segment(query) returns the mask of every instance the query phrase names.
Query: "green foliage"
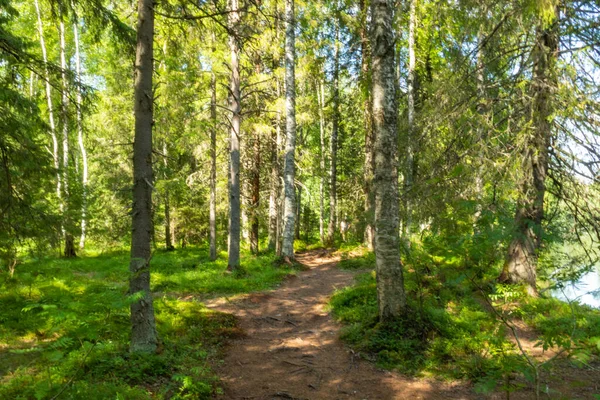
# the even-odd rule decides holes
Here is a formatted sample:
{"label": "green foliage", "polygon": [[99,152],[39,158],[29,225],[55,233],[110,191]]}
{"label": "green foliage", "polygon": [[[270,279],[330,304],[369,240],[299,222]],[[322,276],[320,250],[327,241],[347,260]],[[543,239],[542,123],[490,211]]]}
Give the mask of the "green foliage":
{"label": "green foliage", "polygon": [[210,264],[206,249],[189,248],[170,252],[156,252],[150,264],[157,272],[152,287],[163,292],[155,298],[154,306],[161,344],[159,354],[141,355],[128,353],[128,345],[130,328],[129,305],[134,297],[127,294],[128,254],[123,252],[73,259],[33,259],[21,265],[12,278],[8,273],[0,274],[0,374],[4,377],[0,397],[10,399],[50,398],[62,391],[61,399],[99,399],[114,398],[131,399],[166,398],[189,399],[210,399],[218,392],[218,379],[210,367],[219,356],[224,339],[243,335],[233,316],[209,310],[196,299],[220,295],[242,293],[270,288],[294,271],[285,267],[277,268],[272,265],[275,256],[268,254],[259,257],[245,256],[245,276],[235,277],[226,272],[226,262],[221,258]]}
{"label": "green foliage", "polygon": [[[375,271],[358,275],[356,284],[335,293],[329,302],[334,315],[344,326],[341,337],[368,358],[372,357],[383,367],[415,375],[430,375],[451,379],[469,379],[474,381],[476,391],[484,393],[500,389],[511,392],[523,384],[513,376],[523,376],[527,382],[534,383],[535,375],[531,366],[516,345],[511,332],[502,319],[511,324],[521,320],[538,333],[538,346],[544,349],[564,349],[573,361],[581,365],[587,365],[599,356],[600,312],[589,307],[569,304],[553,299],[527,297],[523,288],[507,285],[492,285],[487,282],[497,276],[497,270],[478,271],[481,267],[476,264],[465,264],[464,249],[449,249],[438,245],[438,240],[429,242],[428,250],[440,255],[428,254],[418,243],[411,246],[410,260],[405,260],[405,281],[408,292],[408,310],[400,319],[387,323],[379,323]],[[358,248],[344,253],[360,254],[355,258],[343,258],[340,267],[362,268],[371,255]],[[491,305],[498,311],[492,312]]]}

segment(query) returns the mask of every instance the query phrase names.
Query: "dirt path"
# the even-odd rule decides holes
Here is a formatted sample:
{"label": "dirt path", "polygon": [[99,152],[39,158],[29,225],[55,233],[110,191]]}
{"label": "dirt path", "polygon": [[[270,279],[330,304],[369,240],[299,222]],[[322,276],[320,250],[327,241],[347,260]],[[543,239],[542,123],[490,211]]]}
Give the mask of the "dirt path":
{"label": "dirt path", "polygon": [[340,326],[331,318],[325,307],[330,296],[335,290],[352,284],[355,272],[339,270],[335,266],[338,260],[321,251],[298,255],[298,261],[310,268],[289,279],[274,291],[250,295],[239,301],[231,302],[220,300],[207,303],[208,307],[236,315],[247,336],[233,341],[228,349],[223,365],[217,371],[222,378],[226,393],[220,399],[276,400],[285,399],[462,399],[476,398],[466,386],[419,379],[413,379],[378,369],[370,362],[362,360],[338,340]]}

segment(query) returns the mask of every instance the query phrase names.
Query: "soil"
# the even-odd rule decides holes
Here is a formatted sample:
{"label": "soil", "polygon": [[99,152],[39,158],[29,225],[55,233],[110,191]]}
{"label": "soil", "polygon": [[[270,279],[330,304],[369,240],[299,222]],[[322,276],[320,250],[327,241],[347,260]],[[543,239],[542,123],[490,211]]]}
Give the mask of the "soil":
{"label": "soil", "polygon": [[[409,377],[377,368],[373,363],[343,344],[339,339],[340,325],[333,320],[326,307],[328,299],[335,290],[351,285],[357,272],[340,270],[335,266],[339,260],[326,251],[322,250],[297,255],[297,260],[308,268],[289,278],[275,290],[251,294],[234,300],[220,299],[208,302],[207,307],[236,315],[245,335],[230,342],[223,362],[215,368],[221,378],[224,392],[218,399],[261,400],[344,399],[505,399],[507,394],[477,395],[468,382],[444,382],[431,379]],[[551,373],[555,383],[566,375],[577,374],[578,379],[564,380],[560,388],[550,398],[581,399],[593,399],[600,383],[600,376],[597,371],[573,371],[567,366]],[[529,387],[511,394],[510,399],[534,399],[534,393]],[[542,398],[549,398],[545,393]]]}

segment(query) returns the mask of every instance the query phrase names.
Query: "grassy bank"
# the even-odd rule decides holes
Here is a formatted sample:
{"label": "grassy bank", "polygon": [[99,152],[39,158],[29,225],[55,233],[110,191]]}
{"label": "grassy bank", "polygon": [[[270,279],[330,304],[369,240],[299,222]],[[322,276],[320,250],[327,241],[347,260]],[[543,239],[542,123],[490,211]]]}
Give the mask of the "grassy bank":
{"label": "grassy bank", "polygon": [[209,398],[219,390],[216,377],[210,368],[218,360],[223,341],[240,333],[232,316],[208,310],[200,302],[188,300],[244,293],[273,287],[293,270],[273,266],[274,256],[270,254],[258,256],[243,254],[243,273],[235,276],[226,272],[227,263],[225,253],[211,263],[206,248],[190,248],[171,252],[156,251],[152,260],[152,289],[155,294],[155,308],[159,334],[162,342],[160,354],[148,356],[133,356],[128,353],[129,328],[128,266],[129,256],[126,251],[69,260],[52,258],[27,261],[17,266],[14,276],[0,274],[0,399],[48,399],[58,396],[62,399],[141,399],[156,398],[195,399]]}
{"label": "grassy bank", "polygon": [[[340,268],[372,270],[357,276],[356,285],[338,291],[331,299],[330,306],[336,318],[343,323],[342,338],[357,350],[383,367],[416,376],[432,376],[443,379],[465,379],[474,383],[476,390],[480,392],[517,390],[524,386],[535,387],[535,369],[542,373],[551,369],[556,360],[585,368],[597,361],[600,354],[600,311],[581,305],[564,303],[552,298],[527,298],[519,288],[494,284],[492,278],[498,271],[492,270],[480,273],[454,258],[433,257],[418,249],[413,250],[410,261],[405,263],[405,275],[408,303],[407,314],[392,323],[379,323],[373,255],[360,248],[344,251]],[[520,350],[510,327],[514,327],[524,350]],[[554,361],[551,357],[562,349],[562,353]]]}

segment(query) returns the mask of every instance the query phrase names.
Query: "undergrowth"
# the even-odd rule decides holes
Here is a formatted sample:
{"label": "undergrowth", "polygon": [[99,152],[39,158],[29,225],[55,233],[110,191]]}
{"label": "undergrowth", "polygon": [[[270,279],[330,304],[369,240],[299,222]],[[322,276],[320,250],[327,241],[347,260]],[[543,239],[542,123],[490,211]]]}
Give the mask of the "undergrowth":
{"label": "undergrowth", "polygon": [[219,360],[222,343],[226,338],[242,334],[233,316],[209,310],[193,299],[248,292],[272,287],[293,271],[290,267],[273,267],[274,255],[267,254],[256,257],[246,254],[243,259],[244,274],[238,278],[226,272],[226,259],[223,254],[214,262],[209,262],[207,249],[190,248],[171,252],[155,252],[152,261],[152,288],[155,293],[155,313],[161,342],[159,355],[131,355],[128,350],[130,329],[129,308],[131,296],[127,296],[128,254],[123,252],[73,259],[54,259],[30,260],[19,266],[12,278],[7,273],[0,276],[0,399],[50,399],[54,397],[65,399],[147,399],[151,398],[200,399],[212,398],[219,391],[217,379],[210,366]]}
{"label": "undergrowth", "polygon": [[[429,375],[444,379],[467,379],[474,382],[477,391],[486,392],[496,390],[513,391],[520,385],[518,376],[533,380],[531,366],[511,339],[511,333],[502,319],[509,321],[522,320],[539,333],[539,346],[546,348],[566,348],[570,359],[582,364],[589,363],[600,354],[600,312],[585,306],[567,304],[553,298],[526,298],[518,288],[514,289],[492,284],[498,270],[488,267],[489,271],[477,271],[458,254],[448,252],[434,255],[414,246],[410,258],[404,264],[408,304],[406,313],[395,321],[387,323],[379,323],[375,271],[359,274],[355,285],[338,291],[331,299],[330,306],[335,317],[344,324],[341,337],[368,358],[372,358],[382,367],[417,376]],[[374,255],[360,249],[343,252],[340,268],[353,269],[374,268]],[[500,314],[492,312],[492,305]]]}

